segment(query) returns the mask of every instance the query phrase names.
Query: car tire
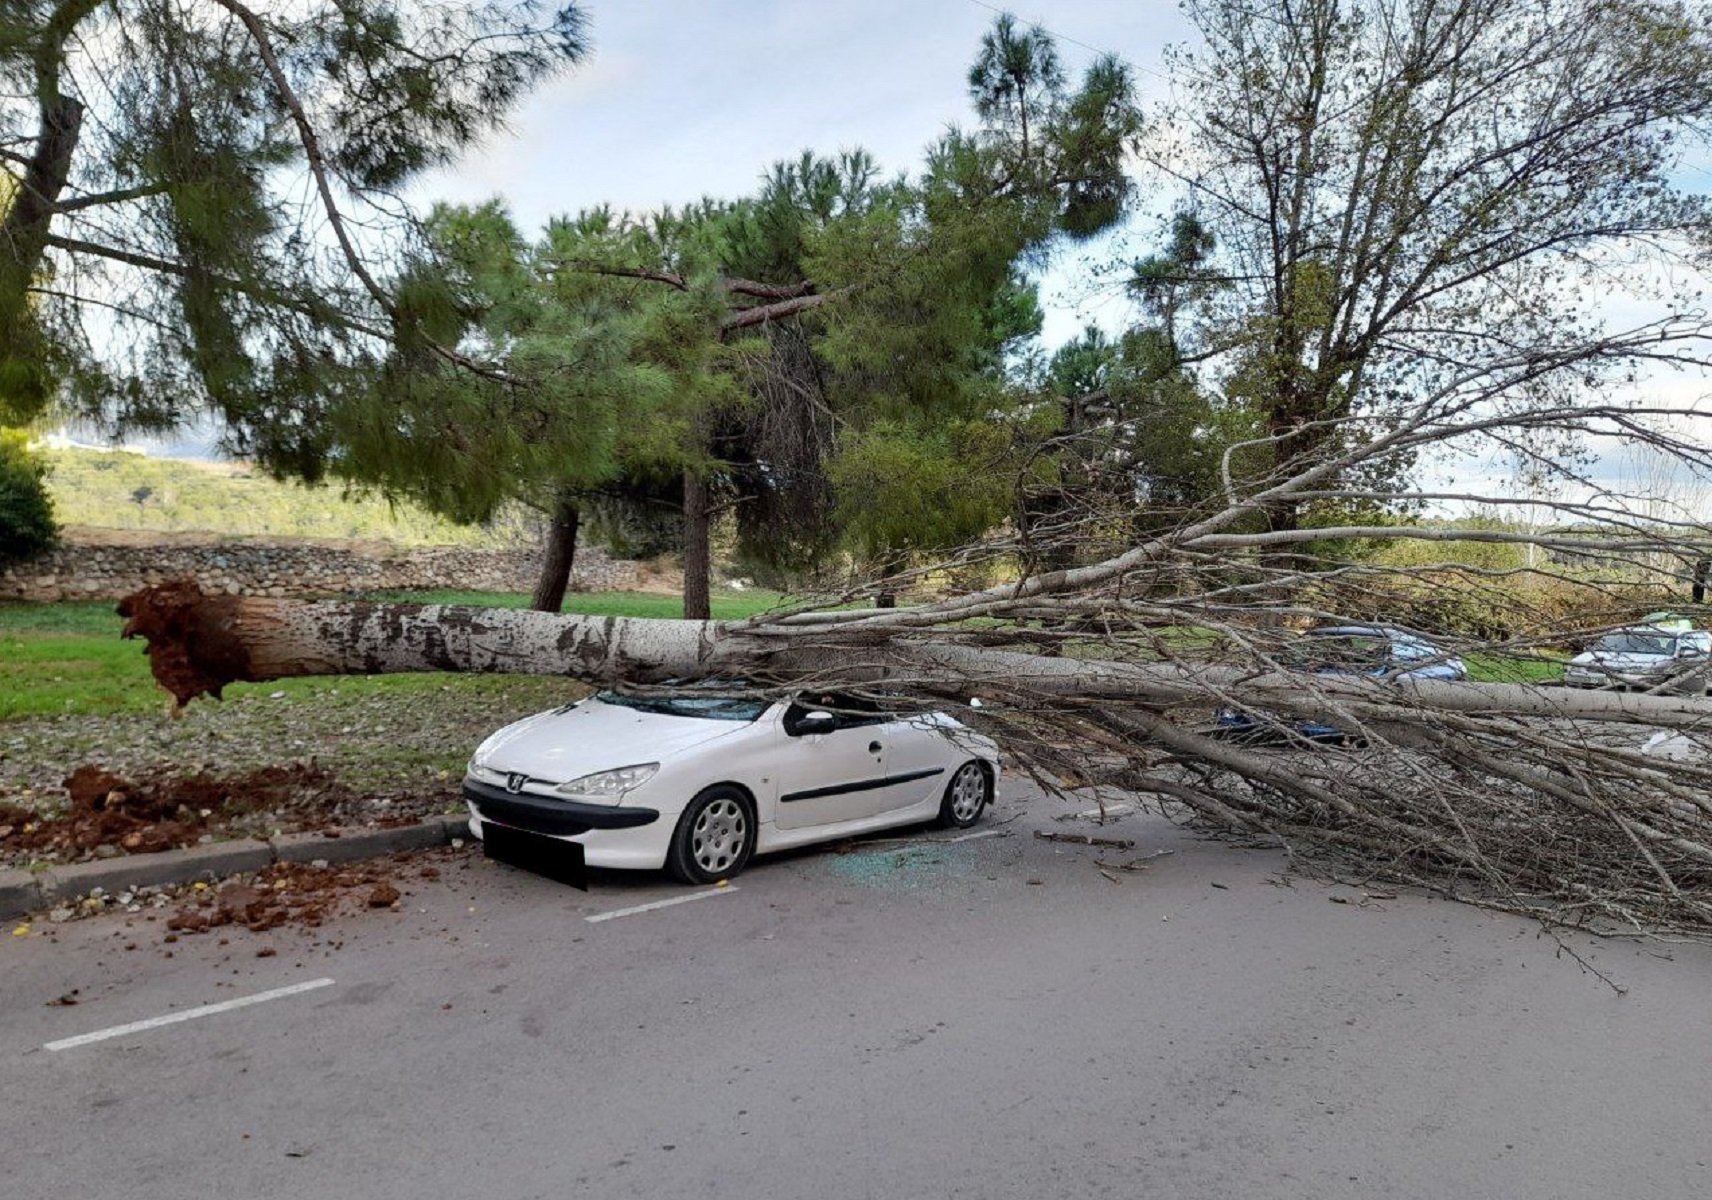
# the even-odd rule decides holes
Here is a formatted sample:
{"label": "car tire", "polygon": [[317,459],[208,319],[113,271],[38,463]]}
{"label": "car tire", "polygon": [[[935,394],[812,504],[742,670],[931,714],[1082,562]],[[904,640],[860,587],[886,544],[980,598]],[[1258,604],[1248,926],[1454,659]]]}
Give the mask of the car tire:
{"label": "car tire", "polygon": [[753,855],[757,836],[757,819],[752,801],[741,789],[731,785],[714,785],[697,794],[681,813],[669,847],[666,865],[669,872],[683,883],[710,884],[733,878],[741,872]]}
{"label": "car tire", "polygon": [[977,760],[969,760],[956,769],[946,786],[937,819],[938,826],[945,828],[968,828],[977,822],[992,798],[993,786],[990,772]]}

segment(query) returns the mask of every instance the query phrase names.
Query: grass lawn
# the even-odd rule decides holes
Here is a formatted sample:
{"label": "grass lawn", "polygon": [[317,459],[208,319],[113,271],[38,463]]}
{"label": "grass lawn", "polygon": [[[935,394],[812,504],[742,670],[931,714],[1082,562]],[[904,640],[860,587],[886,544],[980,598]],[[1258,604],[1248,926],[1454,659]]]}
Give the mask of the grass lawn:
{"label": "grass lawn", "polygon": [[[141,641],[124,641],[118,636],[123,624],[112,601],[0,604],[0,721],[30,717],[158,711],[170,702],[150,677]],[[235,701],[284,691],[286,700],[306,699],[337,689],[346,696],[450,691],[479,694],[511,686],[504,677],[436,674],[405,674],[368,677],[322,677],[230,686],[224,694]],[[677,617],[682,603],[676,596],[638,593],[573,593],[567,600],[567,611],[599,615]],[[738,620],[776,606],[780,598],[776,593],[754,590],[714,594],[714,617]],[[450,592],[384,593],[385,599],[432,603],[461,603],[519,607],[527,603],[527,596]]]}
{"label": "grass lawn", "polygon": [[1526,657],[1508,656],[1486,653],[1470,653],[1464,657],[1471,681],[1497,683],[1552,683],[1561,681],[1565,663],[1569,657],[1568,653],[1555,654],[1550,651],[1536,651]]}

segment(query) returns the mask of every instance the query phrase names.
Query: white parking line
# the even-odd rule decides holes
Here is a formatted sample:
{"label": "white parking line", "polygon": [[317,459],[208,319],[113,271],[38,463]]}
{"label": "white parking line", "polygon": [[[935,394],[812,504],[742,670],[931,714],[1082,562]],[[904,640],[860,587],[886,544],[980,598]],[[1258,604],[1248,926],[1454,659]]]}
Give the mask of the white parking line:
{"label": "white parking line", "polygon": [[932,838],[920,839],[926,843],[951,844],[984,838],[1000,836],[1006,836],[1009,831],[1001,829],[992,829],[946,838]]}
{"label": "white parking line", "polygon": [[322,978],[230,1000],[201,1006],[196,1008],[46,1043],[43,1048],[49,1051],[59,1051],[249,1006],[330,986],[335,982],[330,978]]}
{"label": "white parking line", "polygon": [[739,889],[734,884],[722,887],[718,887],[643,904],[599,913],[585,917],[586,922],[597,923],[621,917],[643,913],[702,899],[735,892]]}

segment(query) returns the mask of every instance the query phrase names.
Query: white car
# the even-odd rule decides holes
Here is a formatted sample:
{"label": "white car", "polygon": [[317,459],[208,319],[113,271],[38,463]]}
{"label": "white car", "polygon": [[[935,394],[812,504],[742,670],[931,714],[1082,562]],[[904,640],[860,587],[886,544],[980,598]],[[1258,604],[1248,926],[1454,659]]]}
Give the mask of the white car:
{"label": "white car", "polygon": [[1588,650],[1572,658],[1564,670],[1564,684],[1570,687],[1648,690],[1663,685],[1676,692],[1699,693],[1707,690],[1712,660],[1712,632],[1657,625],[1641,625],[1613,630],[1597,640]]}
{"label": "white car", "polygon": [[470,761],[463,786],[475,837],[537,842],[543,837],[574,844],[587,866],[667,870],[688,883],[710,883],[736,876],[754,855],[925,821],[959,828],[974,825],[993,796],[1000,763],[995,743],[941,713],[895,715],[859,698],[833,693],[807,693],[789,702],[732,698],[689,690],[668,696],[634,697],[608,692],[509,725],[483,741]]}

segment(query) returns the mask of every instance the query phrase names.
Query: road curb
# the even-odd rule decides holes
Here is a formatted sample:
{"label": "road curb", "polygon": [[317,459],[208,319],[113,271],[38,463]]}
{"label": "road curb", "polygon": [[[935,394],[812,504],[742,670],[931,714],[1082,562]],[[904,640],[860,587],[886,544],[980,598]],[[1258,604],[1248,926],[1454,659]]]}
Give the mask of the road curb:
{"label": "road curb", "polygon": [[266,840],[245,839],[194,846],[176,850],[56,866],[40,872],[0,869],[0,921],[17,918],[100,888],[109,895],[137,887],[181,884],[259,870],[275,862],[305,863],[320,860],[342,863],[445,844],[468,833],[465,816],[432,817],[417,824],[375,829],[363,828],[338,830],[335,837],[319,832],[286,835]]}

